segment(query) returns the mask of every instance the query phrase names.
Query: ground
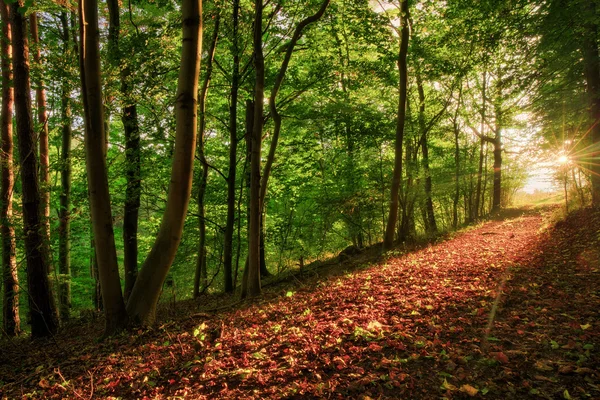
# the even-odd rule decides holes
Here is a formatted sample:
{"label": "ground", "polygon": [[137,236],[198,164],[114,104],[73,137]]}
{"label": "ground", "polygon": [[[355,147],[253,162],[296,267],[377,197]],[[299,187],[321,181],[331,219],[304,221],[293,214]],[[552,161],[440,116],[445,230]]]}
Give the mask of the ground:
{"label": "ground", "polygon": [[[261,300],[224,307],[190,302],[174,306],[176,310],[154,329],[142,329],[100,342],[94,340],[99,335],[97,323],[76,323],[48,342],[13,341],[0,343],[0,394],[5,398],[221,398],[225,399],[264,398],[452,399],[467,398],[496,399],[600,399],[600,260],[600,213],[589,210],[576,211],[566,220],[554,224],[550,217],[557,209],[520,209],[411,251],[402,248],[381,257],[374,250],[329,271],[314,269],[284,284],[269,286]],[[223,296],[220,302],[233,301]]]}

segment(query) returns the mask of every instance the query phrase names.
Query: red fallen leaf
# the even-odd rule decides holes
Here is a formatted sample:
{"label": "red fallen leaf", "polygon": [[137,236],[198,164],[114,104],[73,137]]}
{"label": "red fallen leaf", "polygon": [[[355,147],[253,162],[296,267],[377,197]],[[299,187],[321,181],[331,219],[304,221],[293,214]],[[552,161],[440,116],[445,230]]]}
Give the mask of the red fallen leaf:
{"label": "red fallen leaf", "polygon": [[373,351],[378,352],[382,350],[382,347],[379,345],[375,343],[371,343],[369,346],[369,349]]}
{"label": "red fallen leaf", "polygon": [[490,354],[494,359],[503,364],[505,364],[509,363],[509,360],[507,356],[502,352],[491,352]]}
{"label": "red fallen leaf", "polygon": [[170,379],[169,378],[168,383],[172,385],[177,382],[176,381],[175,379]]}
{"label": "red fallen leaf", "polygon": [[120,378],[115,379],[117,380],[112,381],[106,385],[107,388],[111,388],[111,389],[117,386],[120,382]]}

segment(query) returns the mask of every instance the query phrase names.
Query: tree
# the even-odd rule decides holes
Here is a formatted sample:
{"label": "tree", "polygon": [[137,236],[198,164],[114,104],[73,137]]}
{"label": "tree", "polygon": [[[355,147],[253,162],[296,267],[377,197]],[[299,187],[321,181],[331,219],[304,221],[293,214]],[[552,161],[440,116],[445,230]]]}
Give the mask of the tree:
{"label": "tree", "polygon": [[[205,289],[207,285],[206,238],[205,203],[204,200],[207,183],[209,166],[206,160],[204,143],[205,139],[206,119],[206,100],[212,74],[214,57],[216,49],[219,31],[220,21],[220,13],[216,14],[212,37],[209,47],[206,70],[199,97],[199,128],[198,153],[202,169],[198,184],[198,218],[199,230],[198,253],[194,282],[193,294],[194,298],[198,297],[200,293],[200,286]],[[224,254],[225,258],[225,292],[233,290],[232,288],[228,290],[228,279],[231,280],[231,275],[227,278],[227,231],[226,233]],[[229,199],[228,201],[228,222],[229,220]],[[230,145],[234,146],[232,142]],[[231,178],[231,171],[229,178]]]}
{"label": "tree", "polygon": [[581,47],[584,63],[584,73],[589,100],[589,110],[591,125],[590,129],[591,133],[592,151],[592,157],[593,161],[590,164],[592,191],[592,204],[596,207],[600,207],[600,163],[597,159],[600,152],[600,56],[598,41],[598,35],[599,31],[598,26],[597,5],[595,0],[585,2],[581,2],[582,9],[582,14],[584,17],[584,34]]}
{"label": "tree", "polygon": [[162,286],[172,263],[182,235],[183,227],[191,193],[197,126],[198,85],[202,44],[202,4],[200,0],[184,0],[182,6],[183,31],[181,60],[178,80],[175,111],[176,119],[176,133],[174,153],[166,207],[155,242],[140,270],[138,277],[127,304],[127,312],[136,323],[153,323],[155,316],[156,306],[160,295]]}
{"label": "tree", "polygon": [[[32,12],[29,17],[29,22],[31,37],[34,49],[33,54],[34,63],[37,67],[40,74],[36,82],[35,95],[36,99],[37,117],[39,127],[38,144],[39,148],[40,180],[41,214],[43,229],[43,244],[44,248],[43,253],[48,257],[50,253],[50,202],[49,153],[48,142],[49,138],[48,117],[46,95],[43,79],[41,79],[42,64],[41,59],[41,49],[38,30],[38,18],[36,12]],[[50,260],[47,260],[47,267],[51,273],[52,267]]]}
{"label": "tree", "polygon": [[[71,256],[70,252],[71,198],[71,183],[72,177],[71,154],[72,132],[71,125],[72,121],[71,110],[70,87],[67,77],[63,77],[61,92],[61,118],[62,122],[61,147],[61,184],[58,233],[59,237],[59,282],[58,289],[60,318],[64,321],[69,319],[71,304]],[[63,11],[59,16],[62,28],[61,33],[63,44],[63,56],[65,61],[70,58],[72,45],[67,11]]]}
{"label": "tree", "polygon": [[123,123],[125,138],[125,166],[126,186],[123,222],[124,260],[125,282],[124,295],[126,300],[129,296],[137,279],[138,239],[138,219],[140,204],[141,188],[140,171],[141,167],[140,152],[140,138],[137,105],[132,96],[132,69],[126,58],[124,50],[120,43],[120,12],[118,0],[107,0],[109,12],[109,50],[113,66],[118,69],[121,82],[120,89],[122,114],[121,118]]}
{"label": "tree", "polygon": [[259,296],[261,291],[260,276],[260,222],[261,218],[260,189],[260,176],[261,150],[263,123],[263,107],[265,80],[265,68],[262,44],[262,21],[263,7],[262,0],[255,0],[253,41],[255,78],[254,91],[254,105],[253,126],[250,141],[251,146],[250,169],[249,207],[248,250],[248,262],[244,274],[242,285],[241,298]]}
{"label": "tree", "polygon": [[401,0],[400,5],[401,22],[400,39],[400,44],[397,63],[399,72],[399,96],[396,127],[394,166],[391,190],[391,196],[389,212],[383,245],[384,250],[390,250],[393,246],[399,207],[399,190],[401,185],[402,175],[402,160],[403,152],[404,128],[406,116],[407,82],[408,78],[407,69],[407,60],[409,33],[408,21],[409,15],[408,0]]}
{"label": "tree", "polygon": [[105,334],[112,334],[124,328],[127,323],[127,315],[121,290],[114,235],[105,156],[105,142],[104,107],[102,101],[102,92],[99,47],[98,11],[96,0],[80,0],[79,4],[80,32],[80,67],[85,126],[85,145],[90,207],[99,278],[105,315]]}
{"label": "tree", "polygon": [[13,188],[14,189],[12,120],[14,97],[14,92],[11,84],[12,78],[11,49],[11,25],[8,13],[8,6],[4,1],[0,1],[0,13],[2,24],[2,38],[0,44],[2,67],[2,105],[0,120],[1,151],[0,155],[1,171],[0,217],[2,248],[2,278],[4,286],[3,309],[3,330],[7,336],[17,336],[20,332],[19,301],[19,287],[17,271],[15,234],[13,225],[12,214]]}
{"label": "tree", "polygon": [[23,226],[25,234],[25,245],[27,268],[28,293],[31,321],[31,331],[33,337],[42,337],[51,335],[58,329],[58,321],[56,309],[48,277],[48,255],[44,253],[43,221],[40,214],[41,206],[41,197],[39,185],[38,166],[35,136],[33,125],[30,89],[29,49],[27,35],[26,21],[23,16],[21,2],[14,2],[10,6],[12,37],[16,122],[21,174],[23,214]]}

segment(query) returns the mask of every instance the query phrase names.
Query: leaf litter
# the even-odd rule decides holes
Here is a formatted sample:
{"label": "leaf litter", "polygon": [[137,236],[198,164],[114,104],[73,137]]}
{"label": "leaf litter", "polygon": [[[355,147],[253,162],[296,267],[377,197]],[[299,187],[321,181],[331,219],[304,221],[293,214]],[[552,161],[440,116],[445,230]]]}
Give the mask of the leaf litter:
{"label": "leaf litter", "polygon": [[487,398],[491,399],[556,398],[584,399],[600,397],[600,340],[600,262],[598,257],[600,214],[587,209],[575,212],[565,221],[544,230],[544,217],[549,209],[508,212],[504,219],[495,219],[404,255],[375,259],[369,267],[348,268],[342,264],[338,272],[307,280],[301,285],[272,288],[256,303],[244,303],[210,314],[194,314],[190,306],[188,316],[176,316],[154,329],[141,329],[96,343],[97,325],[73,324],[48,343],[18,340],[3,343],[0,358],[0,393],[3,398],[226,398],[235,399],[293,398],[434,399]]}

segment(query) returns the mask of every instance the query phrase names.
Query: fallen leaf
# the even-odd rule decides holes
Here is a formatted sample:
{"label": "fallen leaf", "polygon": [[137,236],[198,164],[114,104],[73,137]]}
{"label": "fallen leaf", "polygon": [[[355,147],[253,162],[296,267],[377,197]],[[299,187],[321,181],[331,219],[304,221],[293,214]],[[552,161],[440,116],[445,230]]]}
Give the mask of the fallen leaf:
{"label": "fallen leaf", "polygon": [[493,352],[489,354],[492,355],[494,359],[503,364],[508,364],[509,362],[509,360],[507,356],[502,352]]}
{"label": "fallen leaf", "polygon": [[476,396],[479,391],[479,390],[468,384],[465,384],[460,387],[460,391],[468,394],[468,395],[473,397]]}

